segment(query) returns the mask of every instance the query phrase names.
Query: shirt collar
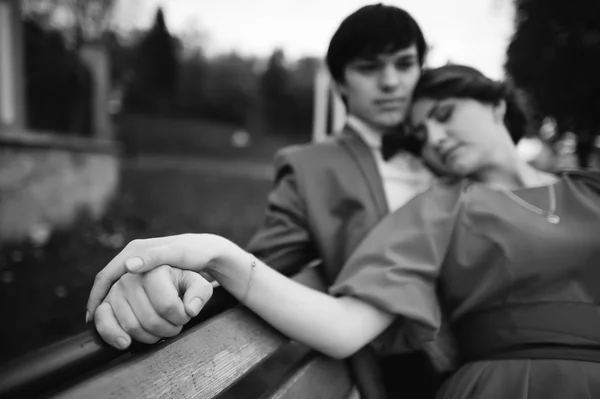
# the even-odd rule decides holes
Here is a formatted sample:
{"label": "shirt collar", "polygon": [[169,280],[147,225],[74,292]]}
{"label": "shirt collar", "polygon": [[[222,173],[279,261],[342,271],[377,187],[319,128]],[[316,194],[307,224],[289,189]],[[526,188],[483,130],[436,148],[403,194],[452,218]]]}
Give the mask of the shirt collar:
{"label": "shirt collar", "polygon": [[369,147],[377,149],[381,148],[381,142],[382,134],[371,127],[366,123],[360,119],[353,115],[348,115],[347,120],[347,125],[354,129],[357,133]]}

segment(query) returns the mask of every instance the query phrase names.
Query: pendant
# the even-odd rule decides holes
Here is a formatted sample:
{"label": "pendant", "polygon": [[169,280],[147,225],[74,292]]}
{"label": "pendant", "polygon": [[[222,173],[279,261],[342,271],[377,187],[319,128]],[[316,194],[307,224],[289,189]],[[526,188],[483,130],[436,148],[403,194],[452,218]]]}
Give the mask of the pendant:
{"label": "pendant", "polygon": [[546,219],[547,217],[547,221],[553,224],[558,224],[560,221],[560,217],[557,215],[550,213],[548,213]]}

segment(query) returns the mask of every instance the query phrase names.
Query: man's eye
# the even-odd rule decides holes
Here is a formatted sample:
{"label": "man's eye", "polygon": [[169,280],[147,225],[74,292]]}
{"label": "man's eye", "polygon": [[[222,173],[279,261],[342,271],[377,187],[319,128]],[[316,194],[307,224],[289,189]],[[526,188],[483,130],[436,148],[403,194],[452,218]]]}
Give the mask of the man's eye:
{"label": "man's eye", "polygon": [[405,62],[400,62],[396,64],[396,68],[403,71],[408,70],[415,66],[415,63],[411,61],[403,61]]}
{"label": "man's eye", "polygon": [[361,72],[373,72],[377,70],[379,66],[377,65],[379,64],[360,64],[356,66],[356,69]]}

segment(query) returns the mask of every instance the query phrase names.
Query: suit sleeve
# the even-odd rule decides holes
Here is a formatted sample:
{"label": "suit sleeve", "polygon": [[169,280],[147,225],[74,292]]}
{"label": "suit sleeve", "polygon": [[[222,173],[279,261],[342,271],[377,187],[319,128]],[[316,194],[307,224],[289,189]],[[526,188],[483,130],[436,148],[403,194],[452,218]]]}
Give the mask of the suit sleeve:
{"label": "suit sleeve", "polygon": [[289,159],[285,154],[278,154],[276,158],[276,174],[274,187],[268,197],[266,213],[262,224],[247,246],[247,250],[278,271],[289,276],[297,273],[309,263],[318,259],[318,253],[310,232],[305,202],[299,190],[297,173]]}
{"label": "suit sleeve", "polygon": [[[298,185],[298,175],[292,164],[286,156],[279,154],[276,158],[276,175],[274,187],[268,198],[266,214],[262,224],[247,246],[247,250],[264,261],[268,265],[289,276],[297,273],[309,263],[319,259],[318,252],[308,226],[308,220],[304,197],[300,193]],[[372,348],[364,348],[350,359],[350,368],[355,382],[362,398],[369,399],[385,399],[386,395],[383,388],[378,364]]]}

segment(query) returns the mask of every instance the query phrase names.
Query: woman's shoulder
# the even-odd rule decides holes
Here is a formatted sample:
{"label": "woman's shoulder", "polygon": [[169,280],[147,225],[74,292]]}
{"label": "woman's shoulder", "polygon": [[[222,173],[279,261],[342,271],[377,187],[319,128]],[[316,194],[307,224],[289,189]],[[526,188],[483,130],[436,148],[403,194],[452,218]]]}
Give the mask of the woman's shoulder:
{"label": "woman's shoulder", "polygon": [[446,216],[451,217],[459,211],[469,190],[470,182],[464,179],[440,178],[436,178],[432,182],[429,188],[422,193],[416,196],[403,206],[392,213],[391,219],[416,219],[420,224],[424,220],[432,220],[436,219],[435,214],[439,217]]}

